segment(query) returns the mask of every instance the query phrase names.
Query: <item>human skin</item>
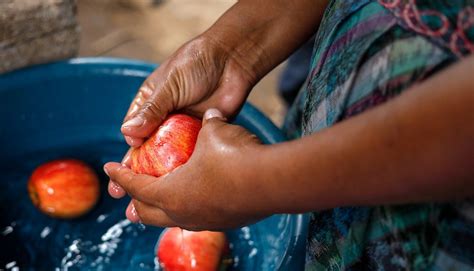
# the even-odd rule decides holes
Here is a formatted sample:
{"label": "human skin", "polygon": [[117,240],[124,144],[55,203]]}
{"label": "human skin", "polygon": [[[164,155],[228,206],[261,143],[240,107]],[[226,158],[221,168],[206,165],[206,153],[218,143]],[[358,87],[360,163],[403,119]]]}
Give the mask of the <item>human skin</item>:
{"label": "human skin", "polygon": [[[317,28],[328,1],[301,0],[295,3],[288,1],[255,1],[241,0],[231,8],[206,32],[185,44],[148,77],[140,88],[127,113],[121,130],[129,146],[138,147],[152,133],[170,112],[178,110],[200,117],[207,108],[216,108],[223,112],[226,117],[231,117],[239,110],[252,88],[262,77],[288,56],[312,35]],[[111,181],[108,190],[113,197],[118,198],[125,196],[125,191]],[[127,163],[128,153],[122,162]]]}
{"label": "human skin", "polygon": [[[321,131],[297,140],[269,146],[260,144],[256,137],[239,126],[227,124],[225,117],[234,112],[222,110],[224,105],[206,100],[202,108],[215,107],[204,114],[203,125],[193,154],[188,162],[167,175],[157,178],[133,173],[128,167],[127,159],[122,163],[109,163],[105,165],[106,172],[120,187],[109,190],[114,197],[123,196],[123,188],[133,199],[126,216],[132,221],[159,226],[178,226],[191,230],[234,228],[276,213],[296,213],[321,210],[343,206],[364,206],[458,200],[474,195],[474,115],[471,108],[474,103],[474,79],[472,75],[474,59],[471,55],[422,83],[412,87],[391,101]],[[135,136],[139,144],[145,134],[140,138],[133,127],[121,129],[126,136]],[[283,44],[287,41],[286,37],[273,36],[275,43]],[[257,11],[255,6],[250,14]],[[247,62],[254,58],[246,58]],[[229,16],[230,11],[223,16]]]}
{"label": "human skin", "polygon": [[206,32],[185,44],[180,48],[145,80],[139,90],[126,115],[122,132],[131,146],[136,147],[142,144],[144,139],[160,124],[168,113],[179,110],[201,117],[205,110],[212,107],[220,110],[228,117],[234,115],[240,108],[254,85],[266,74],[287,57],[313,34],[320,22],[327,1],[300,0],[296,3],[282,0],[274,1],[269,0],[257,1],[245,0],[239,2],[232,7]]}

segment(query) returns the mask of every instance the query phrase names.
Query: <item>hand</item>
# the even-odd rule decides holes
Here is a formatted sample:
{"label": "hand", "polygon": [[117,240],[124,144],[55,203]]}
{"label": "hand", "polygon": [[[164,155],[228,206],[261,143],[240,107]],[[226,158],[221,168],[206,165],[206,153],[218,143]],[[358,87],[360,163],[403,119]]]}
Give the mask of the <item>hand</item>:
{"label": "hand", "polygon": [[[327,1],[319,1],[315,4],[312,0],[294,2],[266,0],[268,1],[239,1],[231,8],[210,28],[203,34],[182,47],[149,76],[140,89],[130,107],[121,130],[130,146],[135,147],[140,146],[150,133],[155,130],[170,111],[182,110],[190,114],[201,116],[207,108],[216,108],[222,111],[224,116],[229,117],[236,113],[256,82],[281,62],[313,34],[324,12]],[[112,197],[118,198],[124,196],[125,191],[114,182],[110,182],[108,190]],[[123,163],[127,163],[128,155],[125,155]]]}
{"label": "hand", "polygon": [[138,147],[150,133],[155,130],[169,112],[179,110],[201,117],[207,108],[216,108],[222,111],[225,117],[235,114],[242,105],[253,86],[266,74],[287,57],[313,34],[323,14],[328,1],[316,1],[309,0],[293,2],[268,0],[259,2],[251,1],[239,1],[233,6],[203,34],[181,47],[153,73],[145,81],[131,105],[121,129],[131,147]]}
{"label": "hand", "polygon": [[265,207],[266,195],[263,185],[252,178],[252,170],[258,162],[258,155],[263,147],[256,136],[239,126],[227,124],[221,113],[214,108],[206,112],[194,152],[188,162],[166,175],[159,178],[146,175],[135,174],[127,166],[117,163],[109,163],[105,165],[105,170],[112,180],[121,186],[133,199],[126,212],[127,218],[134,222],[140,221],[146,224],[164,227],[176,226],[191,230],[214,230],[237,227],[253,222],[270,214]]}
{"label": "hand", "polygon": [[[201,116],[207,108],[218,108],[228,117],[236,113],[256,82],[282,61],[312,35],[322,17],[327,1],[300,1],[296,4],[292,2],[267,0],[258,2],[252,1],[239,1],[202,35],[184,45],[148,77],[138,92],[128,111],[121,130],[128,144],[133,147],[140,146],[143,142],[158,126],[170,111],[183,110],[190,114]],[[110,181],[108,190],[112,197],[121,197],[125,193],[121,187]],[[123,163],[127,163],[128,155],[125,155]]]}
{"label": "hand", "polygon": [[207,37],[199,37],[185,44],[148,77],[140,88],[127,113],[121,130],[130,146],[137,147],[160,125],[169,112],[182,110],[189,114],[201,117],[205,110],[209,108],[217,108],[227,117],[234,115],[242,105],[256,81],[256,77],[242,59],[239,59],[232,55],[229,48]]}
{"label": "hand", "polygon": [[[207,38],[200,37],[193,40],[183,46],[150,75],[143,84],[131,104],[121,129],[128,144],[133,147],[138,147],[161,123],[169,112],[183,109],[186,113],[201,117],[207,108],[217,108],[223,112],[226,117],[234,115],[241,107],[252,87],[257,80],[248,67],[240,60],[231,55],[228,48]],[[125,193],[123,189],[113,182],[109,182],[109,192],[111,196],[117,198],[122,197]],[[123,158],[123,163],[127,163],[129,152]]]}

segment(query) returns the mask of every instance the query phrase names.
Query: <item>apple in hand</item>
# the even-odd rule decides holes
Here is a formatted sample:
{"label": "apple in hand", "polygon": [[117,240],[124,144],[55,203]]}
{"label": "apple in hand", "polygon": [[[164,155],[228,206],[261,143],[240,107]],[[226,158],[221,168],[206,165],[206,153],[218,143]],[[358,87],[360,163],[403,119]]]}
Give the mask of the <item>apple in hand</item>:
{"label": "apple in hand", "polygon": [[222,256],[228,253],[228,243],[225,234],[221,232],[214,232],[206,231],[194,232],[185,230],[175,227],[171,228],[167,228],[161,235],[157,249],[156,254],[161,267],[166,271],[205,271],[218,270],[221,264]]}
{"label": "apple in hand", "polygon": [[[131,157],[131,168],[135,173],[151,175],[157,177],[161,176],[170,172],[187,161],[194,150],[198,135],[202,125],[200,120],[184,114],[174,114],[169,116],[155,132],[138,148],[132,150]],[[228,245],[225,234],[221,232],[211,232],[207,231],[195,232],[185,230],[175,227],[166,229],[160,238],[156,254],[163,269],[167,271],[208,270],[217,270],[221,263],[222,255],[228,251]]]}
{"label": "apple in hand", "polygon": [[183,114],[174,114],[169,116],[144,144],[132,151],[131,156],[131,168],[135,173],[151,175],[158,177],[170,172],[177,167],[185,163],[191,155],[194,149],[199,131],[201,128],[201,121],[193,117]]}
{"label": "apple in hand", "polygon": [[74,218],[83,215],[93,208],[99,197],[99,181],[97,176],[91,167],[81,161],[68,159],[62,160],[55,160],[41,165],[35,169],[30,178],[28,184],[28,193],[34,205],[44,213],[50,216],[58,218]]}

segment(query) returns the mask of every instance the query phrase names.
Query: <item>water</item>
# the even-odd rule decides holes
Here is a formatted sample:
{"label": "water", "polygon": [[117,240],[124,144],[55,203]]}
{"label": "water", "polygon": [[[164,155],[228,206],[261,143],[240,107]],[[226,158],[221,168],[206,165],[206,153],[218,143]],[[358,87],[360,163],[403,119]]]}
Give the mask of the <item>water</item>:
{"label": "water", "polygon": [[[163,229],[134,224],[125,219],[124,212],[129,199],[116,200],[109,197],[106,191],[108,179],[101,169],[104,163],[110,161],[119,161],[126,150],[126,146],[121,142],[108,141],[98,141],[29,153],[15,154],[8,163],[0,163],[1,176],[0,203],[1,212],[0,225],[0,269],[11,270],[132,270],[156,270],[155,249],[156,242]],[[26,190],[28,178],[35,167],[47,161],[59,158],[73,158],[80,159],[94,167],[101,181],[101,197],[96,207],[88,214],[80,218],[72,220],[62,220],[51,218],[41,213],[32,205]],[[259,265],[259,243],[265,241],[258,238],[258,227],[245,227],[240,230],[227,232],[233,254],[233,270],[250,269]]]}

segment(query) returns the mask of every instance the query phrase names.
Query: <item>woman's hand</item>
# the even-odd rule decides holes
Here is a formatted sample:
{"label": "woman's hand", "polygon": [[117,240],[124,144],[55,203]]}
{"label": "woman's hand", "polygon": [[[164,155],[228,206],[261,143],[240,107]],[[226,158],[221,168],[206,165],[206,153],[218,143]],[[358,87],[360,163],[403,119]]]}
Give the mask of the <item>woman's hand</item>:
{"label": "woman's hand", "polygon": [[[239,110],[249,93],[256,80],[255,76],[245,64],[231,55],[228,48],[207,38],[200,37],[191,41],[183,46],[149,76],[142,85],[130,106],[121,129],[128,144],[132,147],[138,147],[161,123],[169,112],[182,109],[189,114],[201,117],[205,110],[210,107],[217,108],[223,112],[226,117],[232,116]],[[108,190],[111,195],[116,198],[122,197],[125,193],[121,187],[110,181]],[[128,153],[123,160],[124,164],[128,158]]]}
{"label": "woman's hand", "polygon": [[222,114],[214,108],[206,112],[194,152],[188,162],[166,175],[159,178],[146,175],[135,174],[127,166],[116,163],[109,163],[105,165],[105,170],[112,180],[121,186],[133,199],[126,212],[127,217],[132,221],[158,226],[177,226],[192,230],[214,230],[237,227],[253,222],[270,214],[265,207],[267,202],[264,184],[254,181],[252,169],[257,168],[259,153],[264,147],[256,137],[240,126],[227,124]]}
{"label": "woman's hand", "polygon": [[139,147],[147,136],[152,133],[170,112],[183,109],[187,113],[201,117],[205,110],[212,107],[221,110],[227,118],[236,113],[241,107],[256,79],[250,68],[241,60],[232,56],[229,48],[206,37],[199,37],[184,45],[149,76],[141,86],[127,113],[121,130],[130,146]]}
{"label": "woman's hand", "polygon": [[[138,147],[161,123],[169,112],[181,110],[200,117],[207,108],[216,108],[222,111],[225,117],[229,117],[237,113],[254,85],[267,73],[282,61],[313,34],[323,14],[327,1],[302,0],[297,2],[267,0],[265,1],[239,1],[231,8],[210,28],[203,34],[184,45],[147,78],[139,90],[128,111],[121,129],[128,144],[133,147]],[[109,182],[109,193],[116,198],[124,196],[125,191],[115,183]],[[127,163],[128,155],[125,155],[123,163]]]}
{"label": "woman's hand", "polygon": [[214,25],[201,35],[184,45],[147,78],[130,107],[121,130],[129,144],[133,147],[141,145],[144,139],[159,125],[169,112],[183,109],[188,113],[201,116],[207,108],[218,108],[227,117],[237,113],[254,84],[288,56],[314,33],[328,1],[301,0],[296,2],[267,0],[258,2],[252,1],[239,1],[222,16]]}

